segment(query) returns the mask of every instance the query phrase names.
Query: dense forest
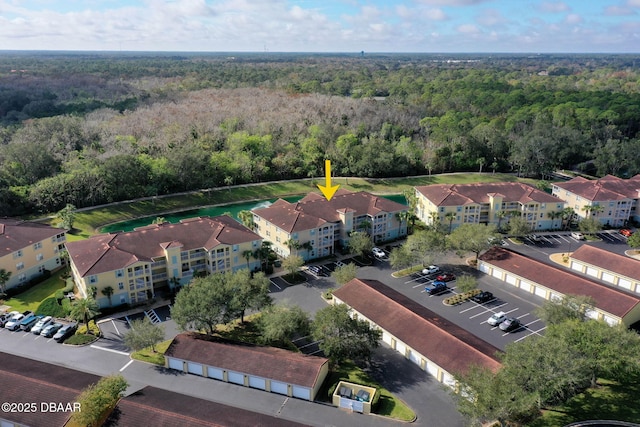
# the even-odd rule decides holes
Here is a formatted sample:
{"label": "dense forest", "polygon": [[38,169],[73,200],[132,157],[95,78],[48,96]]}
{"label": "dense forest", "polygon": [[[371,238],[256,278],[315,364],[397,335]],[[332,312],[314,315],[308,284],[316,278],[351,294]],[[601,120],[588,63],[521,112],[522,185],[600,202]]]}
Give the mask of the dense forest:
{"label": "dense forest", "polygon": [[274,54],[205,54],[0,52],[0,216],[57,211],[68,203],[79,207],[180,191],[278,179],[309,177],[322,175],[323,159],[331,159],[335,173],[344,176],[385,177],[456,171],[508,171],[537,176],[558,168],[579,170],[596,175],[613,174],[626,177],[639,173],[640,89],[639,55],[542,55]]}

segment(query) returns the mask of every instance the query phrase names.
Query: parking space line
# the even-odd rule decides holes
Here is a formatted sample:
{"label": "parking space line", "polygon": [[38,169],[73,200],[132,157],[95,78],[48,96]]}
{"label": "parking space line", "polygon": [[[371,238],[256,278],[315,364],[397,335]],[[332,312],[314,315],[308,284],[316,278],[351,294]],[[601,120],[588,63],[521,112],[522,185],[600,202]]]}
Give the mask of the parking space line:
{"label": "parking space line", "polygon": [[530,325],[531,325],[541,320],[542,319],[537,319],[523,326],[528,327]]}
{"label": "parking space line", "polygon": [[463,310],[458,313],[462,313],[461,314],[466,312],[472,310],[479,308],[482,308],[483,310],[487,309],[481,304],[479,304],[475,303],[475,305],[466,309]]}
{"label": "parking space line", "polygon": [[94,345],[90,345],[90,347],[96,349],[111,352],[122,355],[128,356],[131,354],[126,352],[125,352],[107,348],[102,347]]}
{"label": "parking space line", "polygon": [[281,290],[281,286],[280,288],[274,281],[270,279],[270,283],[274,285],[277,289]]}
{"label": "parking space line", "polygon": [[118,336],[122,336],[119,331],[114,320],[112,319],[111,321],[116,332],[116,333]]}
{"label": "parking space line", "polygon": [[472,319],[488,312],[496,312],[493,310],[497,310],[497,309],[506,305],[509,303],[505,302],[504,303],[496,307],[486,308],[486,310],[484,313],[480,313],[470,317],[470,319]]}
{"label": "parking space line", "polygon": [[[522,315],[517,317],[519,319],[520,319],[526,316],[530,315],[530,313],[526,313]],[[532,323],[534,323],[533,321]]]}
{"label": "parking space line", "polygon": [[131,364],[135,361],[132,358],[128,363],[123,366],[119,371],[122,372]]}

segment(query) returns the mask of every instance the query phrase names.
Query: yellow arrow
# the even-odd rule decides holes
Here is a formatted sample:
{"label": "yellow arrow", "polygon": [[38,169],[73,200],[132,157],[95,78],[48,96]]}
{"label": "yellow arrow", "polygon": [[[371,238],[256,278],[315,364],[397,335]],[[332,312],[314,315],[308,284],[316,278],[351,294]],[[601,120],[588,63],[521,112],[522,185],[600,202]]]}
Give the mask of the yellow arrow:
{"label": "yellow arrow", "polygon": [[317,185],[321,191],[328,201],[332,198],[340,186],[340,185],[331,186],[331,160],[325,160],[325,186]]}

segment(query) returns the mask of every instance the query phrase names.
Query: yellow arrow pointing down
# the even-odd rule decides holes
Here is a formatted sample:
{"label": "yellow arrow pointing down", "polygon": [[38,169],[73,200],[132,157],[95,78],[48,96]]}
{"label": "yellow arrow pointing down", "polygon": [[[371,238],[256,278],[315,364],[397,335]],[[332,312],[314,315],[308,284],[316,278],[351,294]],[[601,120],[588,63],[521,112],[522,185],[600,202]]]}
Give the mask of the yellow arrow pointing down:
{"label": "yellow arrow pointing down", "polygon": [[340,185],[331,186],[331,160],[325,160],[325,186],[317,185],[321,191],[328,201],[332,198],[340,186]]}

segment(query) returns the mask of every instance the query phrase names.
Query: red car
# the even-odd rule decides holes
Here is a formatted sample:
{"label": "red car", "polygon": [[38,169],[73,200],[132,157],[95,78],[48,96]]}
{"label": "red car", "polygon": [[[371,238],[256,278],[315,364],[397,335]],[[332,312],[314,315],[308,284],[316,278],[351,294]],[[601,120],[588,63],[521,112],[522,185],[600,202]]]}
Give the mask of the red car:
{"label": "red car", "polygon": [[631,230],[627,229],[622,229],[618,232],[621,234],[626,237],[630,237],[633,233]]}
{"label": "red car", "polygon": [[439,281],[447,282],[455,280],[455,275],[448,273],[444,273],[444,274],[437,276],[436,280]]}

